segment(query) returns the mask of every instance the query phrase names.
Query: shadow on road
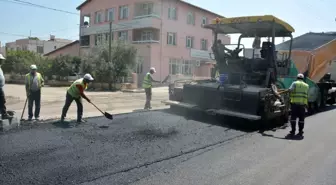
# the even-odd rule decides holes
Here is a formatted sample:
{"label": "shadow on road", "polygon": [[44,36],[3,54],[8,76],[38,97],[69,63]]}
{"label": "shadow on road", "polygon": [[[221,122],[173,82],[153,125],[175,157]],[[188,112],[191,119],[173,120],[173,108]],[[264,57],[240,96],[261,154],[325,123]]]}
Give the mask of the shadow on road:
{"label": "shadow on road", "polygon": [[62,121],[58,120],[51,123],[51,124],[56,127],[66,129],[72,128],[76,126],[77,125],[73,122],[69,121],[60,122]]}
{"label": "shadow on road", "polygon": [[189,120],[193,120],[205,123],[210,125],[219,126],[227,128],[225,131],[233,129],[233,130],[237,130],[245,132],[254,132],[259,130],[260,128],[260,122],[256,121],[249,121],[244,119],[232,117],[224,116],[212,116],[200,111],[190,110],[184,110],[183,108],[179,108],[169,109],[170,108],[162,110],[163,112],[175,115],[183,116],[185,119]]}
{"label": "shadow on road", "polygon": [[262,136],[274,138],[278,139],[291,140],[303,140],[304,138],[304,136],[294,135],[296,136],[289,136],[287,135],[283,137],[278,137],[271,134],[267,134],[262,132],[263,133],[260,133]]}

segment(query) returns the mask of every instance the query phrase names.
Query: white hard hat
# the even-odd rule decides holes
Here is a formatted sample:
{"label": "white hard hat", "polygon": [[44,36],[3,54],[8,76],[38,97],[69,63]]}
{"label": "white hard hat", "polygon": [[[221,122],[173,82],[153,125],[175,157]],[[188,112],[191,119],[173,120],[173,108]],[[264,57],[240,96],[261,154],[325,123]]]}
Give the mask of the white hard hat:
{"label": "white hard hat", "polygon": [[304,77],[304,75],[300,73],[297,75],[297,78],[299,78],[303,79]]}
{"label": "white hard hat", "polygon": [[156,73],[156,71],[154,67],[152,67],[151,66],[150,71],[154,71],[152,72]]}
{"label": "white hard hat", "polygon": [[0,58],[1,60],[5,60],[5,56],[4,58],[2,54],[0,54]]}
{"label": "white hard hat", "polygon": [[30,68],[32,70],[36,70],[37,68],[37,66],[35,65],[31,65]]}
{"label": "white hard hat", "polygon": [[87,74],[84,75],[84,79],[86,79],[90,81],[93,81],[94,79],[91,75],[87,73]]}

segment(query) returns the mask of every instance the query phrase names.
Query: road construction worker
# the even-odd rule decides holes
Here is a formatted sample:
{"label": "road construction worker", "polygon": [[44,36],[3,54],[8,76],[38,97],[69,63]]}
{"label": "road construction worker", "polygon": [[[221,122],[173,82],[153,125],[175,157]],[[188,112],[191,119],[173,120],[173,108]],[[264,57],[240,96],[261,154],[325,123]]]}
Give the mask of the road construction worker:
{"label": "road construction worker", "polygon": [[7,114],[6,105],[6,100],[4,90],[5,81],[5,77],[3,72],[1,66],[5,60],[5,56],[4,58],[2,54],[0,54],[0,109],[1,117],[2,119],[6,119],[10,117],[12,117]]}
{"label": "road construction worker", "polygon": [[308,104],[308,95],[309,85],[304,82],[304,75],[302,74],[298,74],[297,77],[297,81],[293,82],[289,89],[290,93],[291,107],[291,121],[290,119],[291,125],[291,130],[289,134],[289,136],[293,136],[295,134],[296,128],[296,123],[298,117],[299,119],[298,125],[299,127],[299,131],[298,135],[300,136],[304,135],[303,134],[305,115],[305,109],[307,108]]}
{"label": "road construction worker", "polygon": [[90,99],[84,94],[84,90],[86,90],[88,86],[88,84],[94,80],[94,78],[89,74],[85,74],[84,77],[77,80],[73,82],[71,86],[67,89],[65,104],[62,111],[61,120],[63,123],[66,116],[68,110],[72,102],[75,101],[77,105],[77,123],[81,123],[85,121],[83,119],[82,121],[83,109],[82,98],[86,99],[89,103],[91,103]]}
{"label": "road construction worker", "polygon": [[31,65],[30,67],[30,71],[25,77],[25,83],[26,93],[28,100],[28,121],[31,121],[33,117],[33,105],[35,102],[35,107],[34,116],[37,121],[39,118],[40,113],[41,97],[41,89],[44,85],[44,80],[41,74],[37,72],[37,66],[35,65]]}
{"label": "road construction worker", "polygon": [[149,72],[145,75],[142,85],[142,86],[145,90],[146,98],[146,102],[144,108],[145,109],[149,109],[153,108],[151,106],[151,101],[150,103],[152,96],[152,82],[162,83],[159,81],[153,80],[152,75],[157,72],[156,71],[154,67],[151,67]]}

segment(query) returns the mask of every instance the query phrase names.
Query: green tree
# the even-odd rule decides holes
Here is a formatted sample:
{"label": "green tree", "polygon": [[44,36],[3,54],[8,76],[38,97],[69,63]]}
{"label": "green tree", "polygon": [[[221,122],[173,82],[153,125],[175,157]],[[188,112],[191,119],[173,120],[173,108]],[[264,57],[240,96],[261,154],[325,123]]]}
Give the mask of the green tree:
{"label": "green tree", "polygon": [[88,69],[94,69],[93,74],[97,80],[97,81],[109,83],[111,89],[112,85],[114,85],[114,88],[116,83],[120,82],[123,77],[127,77],[134,68],[136,64],[135,60],[137,51],[135,47],[125,42],[121,41],[113,41],[111,48],[111,61],[109,61],[109,44],[105,43],[100,44],[92,49],[88,56],[84,59],[83,66],[84,71]]}
{"label": "green tree", "polygon": [[73,62],[73,57],[69,56],[70,55],[67,55],[63,56],[59,56],[53,59],[52,60],[51,70],[53,74],[63,78],[68,76],[74,72],[72,72]]}
{"label": "green tree", "polygon": [[33,64],[35,64],[43,60],[42,56],[30,51],[25,51],[20,50],[16,51],[8,51],[7,54],[6,59],[2,65],[2,68],[5,73],[14,73],[18,74],[23,75],[29,72],[29,66]]}

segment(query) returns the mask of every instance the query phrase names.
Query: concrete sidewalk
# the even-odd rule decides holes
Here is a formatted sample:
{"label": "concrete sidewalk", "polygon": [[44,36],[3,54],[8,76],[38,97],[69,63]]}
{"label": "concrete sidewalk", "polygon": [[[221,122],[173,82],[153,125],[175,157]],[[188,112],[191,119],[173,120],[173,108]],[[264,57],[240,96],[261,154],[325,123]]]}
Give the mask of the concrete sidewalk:
{"label": "concrete sidewalk", "polygon": [[[127,113],[143,109],[145,102],[145,93],[109,92],[86,92],[87,95],[91,100],[94,103],[102,110],[113,114]],[[54,87],[46,87],[42,88],[41,119],[59,119],[61,114],[62,108],[64,104],[66,89],[68,88],[62,87],[58,88]],[[15,85],[7,84],[5,90],[7,101],[7,110],[13,110],[19,115],[21,115],[24,104],[26,98],[24,86],[22,85]],[[160,109],[169,107],[161,103],[162,100],[168,100],[168,87],[160,87],[158,88],[153,88],[153,94],[152,105],[153,109]],[[84,117],[100,116],[101,114],[95,107],[88,103],[84,99]],[[67,118],[72,119],[76,119],[76,105],[74,101],[68,112]],[[26,107],[24,118],[26,120],[28,116],[27,113],[28,111]]]}

